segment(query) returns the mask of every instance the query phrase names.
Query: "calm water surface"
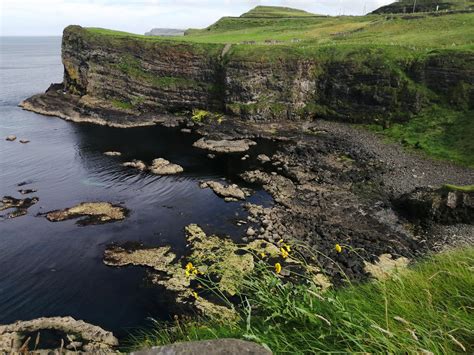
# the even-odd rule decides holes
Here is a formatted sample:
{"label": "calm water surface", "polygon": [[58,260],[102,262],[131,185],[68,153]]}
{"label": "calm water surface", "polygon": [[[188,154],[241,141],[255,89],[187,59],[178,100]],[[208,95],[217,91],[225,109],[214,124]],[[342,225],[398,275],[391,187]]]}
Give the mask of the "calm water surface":
{"label": "calm water surface", "polygon": [[[230,177],[240,168],[240,159],[217,161],[208,159],[205,153],[191,147],[197,136],[180,134],[178,130],[159,127],[120,129],[70,123],[56,118],[46,117],[22,110],[16,106],[21,100],[46,89],[51,82],[60,82],[62,78],[62,67],[60,59],[60,38],[2,38],[1,42],[0,86],[0,196],[20,197],[18,183],[27,182],[22,188],[37,189],[38,204],[29,209],[28,215],[13,219],[0,218],[0,324],[46,316],[71,316],[99,325],[120,335],[125,335],[129,329],[147,324],[147,317],[166,319],[171,313],[167,299],[158,289],[149,286],[143,281],[146,273],[142,268],[113,268],[103,265],[102,256],[106,245],[112,242],[138,241],[150,246],[171,244],[178,253],[183,251],[185,244],[183,228],[190,223],[199,223],[207,232],[224,233],[238,239],[245,231],[245,227],[238,227],[235,222],[247,215],[241,203],[226,203],[208,189],[199,189],[198,182],[203,179]],[[132,211],[129,218],[123,222],[95,226],[79,227],[72,221],[51,223],[37,213],[69,207],[84,201],[109,201],[113,203],[122,203]],[[162,157],[182,165],[186,173],[174,176],[161,177],[123,168],[120,163],[132,159],[141,159],[148,162],[157,157]],[[266,204],[271,203],[269,195],[258,189],[248,201]],[[124,154],[120,157],[107,157],[102,154],[108,150],[118,150]],[[8,142],[3,138],[10,134],[17,135],[17,142]],[[21,138],[30,139],[30,144],[19,144]],[[259,149],[265,152],[272,148],[263,144]]]}

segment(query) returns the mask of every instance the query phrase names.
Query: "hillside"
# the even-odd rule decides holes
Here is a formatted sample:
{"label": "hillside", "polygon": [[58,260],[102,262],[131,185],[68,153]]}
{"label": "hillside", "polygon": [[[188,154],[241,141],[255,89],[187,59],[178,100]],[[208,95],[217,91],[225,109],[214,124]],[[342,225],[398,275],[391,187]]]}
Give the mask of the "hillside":
{"label": "hillside", "polygon": [[274,18],[295,17],[310,17],[315,15],[313,14],[302,10],[284,7],[268,6],[258,6],[240,16],[242,18],[248,18],[252,17],[257,18]]}
{"label": "hillside", "polygon": [[415,1],[411,0],[400,0],[373,11],[374,14],[414,13],[444,11],[459,11],[474,10],[474,1],[470,0],[451,0],[447,1],[443,0],[419,0]]}

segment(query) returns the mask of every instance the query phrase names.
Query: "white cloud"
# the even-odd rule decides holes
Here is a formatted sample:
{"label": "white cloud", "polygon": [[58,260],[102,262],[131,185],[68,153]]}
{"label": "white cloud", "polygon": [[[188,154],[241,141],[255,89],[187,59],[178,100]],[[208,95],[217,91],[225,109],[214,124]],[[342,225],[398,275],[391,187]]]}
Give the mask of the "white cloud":
{"label": "white cloud", "polygon": [[175,28],[201,28],[209,25],[223,16],[237,16],[257,5],[271,5],[293,7],[307,10],[314,13],[336,15],[340,14],[351,15],[361,15],[365,9],[366,13],[380,6],[392,2],[383,0],[212,0],[61,0],[1,0],[0,35],[60,35],[63,28],[70,24],[110,28],[137,33],[142,33],[154,27]]}

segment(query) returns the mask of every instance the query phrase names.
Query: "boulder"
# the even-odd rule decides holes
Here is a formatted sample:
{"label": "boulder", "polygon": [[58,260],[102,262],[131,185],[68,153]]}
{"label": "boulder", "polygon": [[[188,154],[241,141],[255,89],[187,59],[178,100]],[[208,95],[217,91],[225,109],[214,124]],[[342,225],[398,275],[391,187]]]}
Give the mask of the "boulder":
{"label": "boulder", "polygon": [[130,162],[126,162],[122,164],[125,167],[129,167],[137,169],[143,171],[147,169],[147,167],[145,163],[143,161],[139,160],[134,160]]}
{"label": "boulder", "polygon": [[6,138],[7,141],[12,141],[16,140],[17,137],[14,135],[8,135]]}
{"label": "boulder", "polygon": [[177,343],[134,352],[131,354],[138,355],[167,355],[171,354],[176,355],[200,355],[204,354],[209,355],[272,355],[271,351],[264,347],[255,343],[236,339],[214,339],[216,340],[211,340],[187,342]]}

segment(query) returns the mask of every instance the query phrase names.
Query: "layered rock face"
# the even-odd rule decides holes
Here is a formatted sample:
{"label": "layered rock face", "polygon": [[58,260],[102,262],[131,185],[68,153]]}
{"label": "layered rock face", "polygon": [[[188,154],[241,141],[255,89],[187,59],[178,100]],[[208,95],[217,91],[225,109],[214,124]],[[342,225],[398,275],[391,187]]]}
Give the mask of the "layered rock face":
{"label": "layered rock face", "polygon": [[[90,115],[90,109],[109,108],[130,114],[128,121],[133,121],[133,115],[188,112],[196,108],[225,113],[245,119],[257,121],[310,119],[321,118],[363,123],[405,121],[433,102],[449,100],[448,104],[465,109],[474,103],[473,76],[469,75],[473,62],[472,54],[458,51],[451,53],[445,51],[435,52],[420,59],[406,60],[387,59],[387,54],[380,50],[370,52],[355,49],[350,52],[331,52],[317,55],[287,56],[255,56],[258,48],[250,46],[251,56],[229,45],[190,43],[140,37],[111,35],[74,26],[65,29],[63,39],[64,89],[71,97],[72,106],[81,107],[77,113]],[[48,102],[57,102],[60,91],[56,89],[42,96],[27,100],[23,106],[28,109],[36,108],[43,113],[50,111],[55,115]],[[109,114],[107,120],[112,121],[119,118]]]}
{"label": "layered rock face", "polygon": [[66,90],[73,94],[86,95],[93,99],[105,100],[118,108],[142,111],[152,110],[173,112],[200,107],[215,110],[222,109],[222,93],[220,73],[221,71],[218,54],[221,46],[196,46],[191,44],[149,40],[135,40],[129,37],[118,37],[93,34],[78,26],[70,26],[64,30],[62,49],[62,58],[65,70],[64,75],[64,85]]}

